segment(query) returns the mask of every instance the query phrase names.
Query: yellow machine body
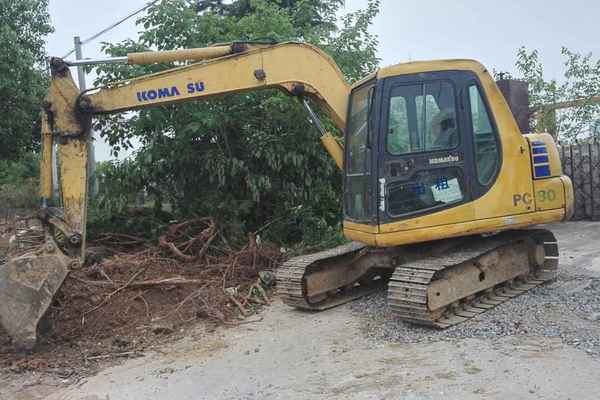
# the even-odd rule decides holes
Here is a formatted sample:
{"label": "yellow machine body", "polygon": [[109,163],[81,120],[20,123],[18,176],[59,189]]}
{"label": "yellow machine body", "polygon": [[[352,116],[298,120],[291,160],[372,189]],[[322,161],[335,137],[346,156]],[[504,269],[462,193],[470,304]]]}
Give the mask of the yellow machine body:
{"label": "yellow machine body", "polygon": [[[468,60],[455,60],[407,63],[382,69],[351,86],[333,60],[320,49],[303,43],[285,43],[273,45],[237,43],[201,49],[150,53],[130,54],[124,61],[130,64],[195,61],[195,63],[93,89],[80,93],[69,72],[69,64],[60,59],[51,59],[52,80],[42,109],[41,215],[46,231],[46,242],[32,260],[10,260],[0,271],[0,322],[21,347],[30,348],[35,343],[37,326],[70,269],[85,261],[88,172],[88,156],[92,116],[170,104],[208,99],[214,96],[266,89],[278,89],[303,101],[311,118],[322,134],[322,143],[339,167],[347,172],[350,147],[341,145],[343,135],[349,138],[350,112],[355,91],[373,82],[384,82],[389,78],[444,72],[467,71],[475,75],[488,102],[490,113],[495,122],[501,154],[500,167],[489,190],[475,200],[388,222],[374,217],[368,222],[344,218],[344,236],[363,244],[351,244],[348,249],[350,260],[358,259],[352,254],[365,246],[390,247],[482,233],[489,233],[567,219],[572,214],[574,198],[572,185],[568,177],[563,176],[556,146],[551,136],[546,134],[522,135],[504,98],[490,75],[480,63]],[[289,264],[290,274],[282,277],[290,280],[286,302],[299,307],[317,309],[306,302],[315,300],[303,285],[306,281],[322,295],[353,285],[378,262],[366,259],[349,274],[343,262],[330,269],[331,277],[319,277],[306,270],[303,280],[295,281],[295,265]],[[305,98],[313,100],[326,112],[341,134],[326,132]],[[53,197],[53,164],[58,165],[61,208],[48,207]],[[35,283],[21,279],[24,265],[31,269],[24,275],[38,277]],[[369,193],[379,192],[377,184],[370,184]],[[332,257],[344,257],[344,253],[337,250],[331,253]],[[57,160],[53,160],[53,146],[57,147]],[[359,128],[369,130],[369,122]],[[334,286],[325,287],[323,281]]]}

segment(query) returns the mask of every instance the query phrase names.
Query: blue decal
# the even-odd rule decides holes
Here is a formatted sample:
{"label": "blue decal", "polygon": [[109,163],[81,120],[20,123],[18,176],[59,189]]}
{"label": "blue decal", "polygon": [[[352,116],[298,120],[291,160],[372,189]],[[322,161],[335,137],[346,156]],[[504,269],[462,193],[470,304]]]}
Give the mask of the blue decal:
{"label": "blue decal", "polygon": [[191,94],[199,92],[203,92],[205,89],[205,87],[204,82],[197,82],[195,83],[191,83],[187,85],[187,90],[188,94]]}
{"label": "blue decal", "polygon": [[[169,87],[140,91],[136,93],[138,102],[154,101],[153,100],[180,96],[181,94],[177,86],[173,86]],[[205,90],[205,86],[204,82],[195,82],[187,85],[187,93],[191,94],[203,92]]]}
{"label": "blue decal", "polygon": [[546,155],[536,155],[538,156],[534,156],[533,159],[534,164],[548,163],[549,161],[548,156]]}
{"label": "blue decal", "polygon": [[150,101],[164,98],[180,96],[180,92],[176,86],[172,86],[172,87],[153,89],[150,90],[137,92],[137,98],[139,102]]}
{"label": "blue decal", "polygon": [[534,146],[545,146],[545,142],[541,141],[533,141],[532,144]]}
{"label": "blue decal", "polygon": [[435,185],[435,189],[438,190],[446,190],[450,188],[447,177],[439,177],[436,182]]}
{"label": "blue decal", "polygon": [[543,147],[536,147],[532,148],[533,155],[534,154],[547,154],[547,150],[545,146]]}
{"label": "blue decal", "polygon": [[538,178],[545,177],[549,177],[551,174],[549,165],[545,165],[541,166],[535,166],[535,177]]}

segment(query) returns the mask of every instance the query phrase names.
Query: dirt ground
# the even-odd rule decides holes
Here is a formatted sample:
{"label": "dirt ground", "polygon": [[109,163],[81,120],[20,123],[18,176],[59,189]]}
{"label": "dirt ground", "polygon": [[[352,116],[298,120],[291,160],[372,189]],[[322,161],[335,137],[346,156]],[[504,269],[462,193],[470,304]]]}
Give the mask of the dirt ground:
{"label": "dirt ground", "polygon": [[[61,375],[59,371],[46,372],[0,373],[0,399],[35,400],[48,398],[52,400],[189,399],[530,399],[597,399],[600,388],[600,358],[567,343],[559,337],[546,337],[524,334],[483,338],[452,338],[416,343],[374,340],[368,336],[365,326],[374,322],[348,305],[319,313],[309,313],[288,309],[277,299],[274,304],[261,314],[262,320],[231,328],[215,329],[201,323],[183,333],[180,340],[154,348],[138,358],[124,360],[120,365],[107,366],[94,376],[82,379]],[[600,280],[600,223],[572,222],[551,227],[559,239],[561,250],[561,268],[571,270],[592,280]],[[561,315],[575,324],[583,317],[576,315]],[[600,321],[594,321],[596,329],[600,334]]]}

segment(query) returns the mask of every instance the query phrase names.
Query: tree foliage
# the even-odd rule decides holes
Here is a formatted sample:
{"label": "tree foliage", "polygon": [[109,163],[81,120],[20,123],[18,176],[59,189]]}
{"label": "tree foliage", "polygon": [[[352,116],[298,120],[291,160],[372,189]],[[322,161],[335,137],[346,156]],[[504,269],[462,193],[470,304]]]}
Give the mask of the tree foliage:
{"label": "tree foliage", "polygon": [[[310,124],[299,102],[275,90],[222,97],[208,101],[146,109],[133,114],[112,116],[100,120],[96,126],[117,152],[129,146],[132,138],[137,137],[142,143],[134,159],[112,167],[111,174],[118,175],[122,185],[130,190],[144,188],[160,204],[171,204],[180,215],[212,215],[240,232],[255,231],[270,222],[269,234],[282,242],[308,240],[307,232],[316,237],[339,223],[341,206],[341,178],[335,164],[321,147],[317,130]],[[138,40],[105,45],[105,51],[113,56],[146,49],[171,49],[197,47],[238,40],[306,41],[317,45],[334,57],[349,80],[357,80],[377,66],[376,39],[367,30],[378,11],[379,1],[371,0],[366,9],[345,15],[338,26],[336,16],[344,2],[340,0],[241,0],[232,2],[210,1],[169,0],[155,4],[137,23],[142,29]],[[110,65],[99,68],[99,85],[165,69],[173,65],[139,66],[135,67]]]}
{"label": "tree foliage", "polygon": [[18,159],[22,154],[37,148],[39,141],[39,137],[32,138],[33,126],[39,115],[41,101],[46,91],[47,77],[43,68],[45,55],[44,50],[44,38],[53,30],[50,24],[50,18],[47,10],[48,0],[0,0],[0,114],[4,116],[0,129],[0,159]]}
{"label": "tree foliage", "polygon": [[28,179],[37,179],[39,176],[39,165],[40,161],[38,155],[33,153],[25,153],[18,161],[6,160],[0,160],[0,185],[10,184],[17,185]]}
{"label": "tree foliage", "polygon": [[559,111],[556,115],[552,113],[546,113],[538,126],[532,127],[539,132],[550,128],[555,130],[559,139],[568,141],[600,135],[600,104],[593,103],[592,98],[600,95],[600,59],[594,59],[592,53],[581,54],[562,47],[561,54],[565,57],[564,66],[564,76],[560,79],[546,80],[542,63],[537,50],[528,50],[522,46],[517,53],[516,67],[518,72],[517,79],[523,79],[529,83],[530,100],[532,107],[541,107],[545,105],[582,99],[586,100],[582,105]]}

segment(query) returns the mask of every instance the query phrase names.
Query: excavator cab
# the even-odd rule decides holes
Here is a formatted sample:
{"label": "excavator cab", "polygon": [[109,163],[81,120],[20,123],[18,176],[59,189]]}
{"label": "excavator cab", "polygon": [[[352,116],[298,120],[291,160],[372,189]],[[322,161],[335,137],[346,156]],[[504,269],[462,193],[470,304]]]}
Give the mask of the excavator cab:
{"label": "excavator cab", "polygon": [[[566,197],[570,196],[570,180],[562,175],[558,155],[554,150],[543,159],[549,171],[542,177],[535,176],[534,149],[536,142],[555,150],[554,140],[548,135],[522,135],[502,94],[482,65],[474,61],[464,60],[441,61],[409,63],[382,69],[370,79],[354,87],[349,102],[348,126],[346,133],[344,196],[345,232],[348,237],[380,247],[442,239],[462,235],[465,229],[473,233],[508,229],[531,224],[531,219],[547,222],[558,221],[568,216]],[[540,190],[553,192],[551,196],[545,196]]]}
{"label": "excavator cab", "polygon": [[[351,105],[349,126],[346,139],[349,144],[347,153],[348,169],[346,179],[347,188],[346,215],[349,219],[378,225],[436,212],[468,202],[482,196],[493,184],[501,165],[500,139],[476,77],[472,72],[452,71],[451,72],[422,74],[387,78],[377,85],[370,83],[354,90]],[[372,190],[366,190],[358,184],[357,172],[366,175]],[[365,95],[369,98],[364,103],[365,112],[361,115],[361,100]],[[371,193],[371,199],[362,198],[364,193]]]}

